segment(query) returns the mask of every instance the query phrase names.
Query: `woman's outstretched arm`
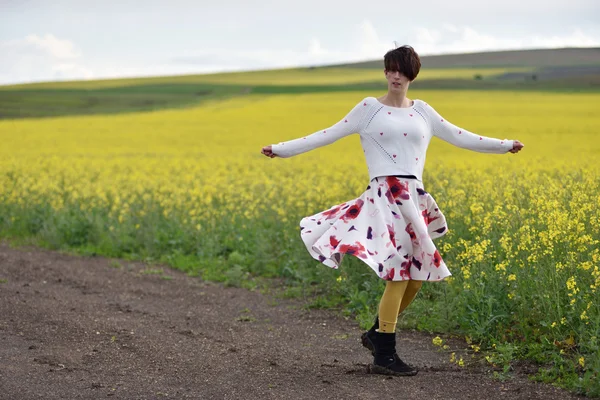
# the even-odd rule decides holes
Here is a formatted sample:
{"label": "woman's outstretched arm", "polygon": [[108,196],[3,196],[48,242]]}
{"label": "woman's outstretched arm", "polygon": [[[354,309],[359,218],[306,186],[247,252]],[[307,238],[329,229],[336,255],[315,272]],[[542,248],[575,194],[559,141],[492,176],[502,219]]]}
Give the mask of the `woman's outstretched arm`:
{"label": "woman's outstretched arm", "polygon": [[366,112],[367,106],[366,99],[359,103],[343,118],[335,124],[329,127],[313,133],[307,136],[273,145],[263,147],[262,153],[270,157],[278,156],[286,158],[306,152],[332,143],[344,137],[359,131],[363,117]]}
{"label": "woman's outstretched arm", "polygon": [[518,140],[498,139],[475,134],[464,129],[456,126],[446,120],[430,106],[426,104],[424,106],[433,135],[458,147],[484,153],[494,153],[501,154],[509,152],[518,152],[523,146]]}

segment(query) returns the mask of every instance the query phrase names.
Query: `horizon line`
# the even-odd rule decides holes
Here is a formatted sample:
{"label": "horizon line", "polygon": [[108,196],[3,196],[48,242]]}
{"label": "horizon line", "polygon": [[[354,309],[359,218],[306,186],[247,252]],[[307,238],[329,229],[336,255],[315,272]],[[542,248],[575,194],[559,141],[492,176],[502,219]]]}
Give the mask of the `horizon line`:
{"label": "horizon line", "polygon": [[[113,81],[131,79],[144,79],[195,76],[225,74],[231,73],[280,71],[297,69],[312,68],[321,68],[345,66],[359,64],[381,61],[384,60],[369,59],[359,61],[353,61],[337,63],[299,65],[288,67],[264,68],[254,69],[209,71],[209,72],[188,73],[167,75],[125,75],[117,77],[100,77],[88,79],[60,80],[46,80],[10,83],[4,84],[0,82],[0,88],[4,88],[12,86],[22,86],[38,84],[90,82],[105,81]],[[420,55],[421,60],[432,57],[436,57],[487,54],[546,51],[569,50],[600,50],[600,46],[569,46],[567,47],[543,48],[523,48],[513,49],[473,51],[426,54]]]}

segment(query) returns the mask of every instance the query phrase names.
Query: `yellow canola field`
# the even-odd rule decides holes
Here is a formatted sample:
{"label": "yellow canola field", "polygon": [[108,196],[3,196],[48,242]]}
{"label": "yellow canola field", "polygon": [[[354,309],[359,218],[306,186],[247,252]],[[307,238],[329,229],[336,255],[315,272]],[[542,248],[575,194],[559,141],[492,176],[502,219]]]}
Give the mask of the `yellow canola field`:
{"label": "yellow canola field", "polygon": [[[367,183],[367,173],[357,134],[328,146],[290,159],[269,159],[259,154],[261,146],[306,135],[337,122],[357,101],[373,93],[352,93],[238,98],[207,104],[191,109],[111,116],[66,117],[36,120],[0,121],[0,163],[6,180],[8,170],[19,177],[18,189],[10,192],[11,201],[31,201],[40,194],[50,195],[53,203],[64,201],[62,189],[96,202],[110,192],[123,199],[134,193],[169,193],[169,200],[160,198],[167,208],[183,205],[180,195],[190,198],[186,208],[199,208],[215,197],[224,197],[223,207],[233,211],[242,204],[246,214],[257,217],[257,204],[267,205],[265,197],[281,199],[285,205],[306,213],[330,203],[357,196]],[[588,179],[598,177],[600,144],[596,128],[600,122],[600,116],[595,111],[600,103],[598,95],[423,91],[412,95],[428,102],[449,121],[468,130],[488,136],[521,140],[527,146],[520,154],[490,155],[460,149],[434,138],[430,146],[424,176],[425,186],[440,184],[439,190],[463,190],[471,196],[478,194],[468,186],[478,187],[487,181],[517,185],[535,185],[538,173],[553,173],[557,178],[579,171]],[[443,186],[438,179],[443,176],[450,181]],[[235,197],[228,196],[235,185]],[[442,196],[441,201],[455,202]],[[53,198],[53,194],[60,193],[59,199]]]}
{"label": "yellow canola field", "polygon": [[[297,229],[299,219],[360,195],[369,182],[357,134],[323,148],[289,159],[270,159],[259,154],[262,146],[303,136],[337,123],[360,99],[377,93],[355,92],[317,94],[258,96],[210,102],[196,108],[120,115],[0,121],[0,204],[5,211],[4,224],[17,223],[22,216],[15,211],[49,205],[56,213],[68,210],[99,210],[108,231],[135,239],[135,232],[150,228],[145,216],[159,214],[187,235],[216,235],[215,240],[231,242],[231,231],[242,241],[268,221],[289,246],[303,253],[301,262],[308,262]],[[594,329],[600,318],[597,289],[600,285],[600,136],[600,94],[423,91],[409,94],[429,102],[441,115],[458,126],[486,136],[521,140],[526,146],[522,153],[500,155],[482,154],[457,148],[434,138],[428,151],[424,187],[434,196],[448,220],[450,233],[440,241],[440,250],[453,274],[449,284],[461,291],[461,298],[476,304],[493,295],[502,307],[520,310],[533,320],[543,322],[546,332],[560,340],[574,334],[579,343],[598,343]],[[220,237],[224,223],[229,225],[227,236]],[[588,358],[585,348],[579,350]]]}

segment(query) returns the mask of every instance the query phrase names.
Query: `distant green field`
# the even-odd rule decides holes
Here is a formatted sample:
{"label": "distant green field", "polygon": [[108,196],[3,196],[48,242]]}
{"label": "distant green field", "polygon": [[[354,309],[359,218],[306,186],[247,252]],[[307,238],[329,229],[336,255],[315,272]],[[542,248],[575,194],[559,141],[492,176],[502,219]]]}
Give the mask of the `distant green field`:
{"label": "distant green field", "polygon": [[[244,95],[317,93],[366,90],[383,95],[387,89],[383,71],[371,69],[316,68],[278,70],[165,77],[41,83],[0,87],[0,119],[47,117],[71,115],[109,114],[146,111],[194,106],[202,102]],[[477,68],[473,69],[435,69],[423,70],[412,85],[414,89],[487,90],[497,89],[506,90],[554,90],[567,91],[573,88],[587,91],[596,89],[585,87],[586,83],[563,79],[543,82],[526,81],[522,78],[536,72],[531,68]],[[515,76],[505,80],[506,76]]]}
{"label": "distant green field", "polygon": [[[385,81],[383,71],[378,69],[315,68],[297,68],[295,69],[287,69],[241,72],[179,76],[81,81],[65,82],[50,82],[22,85],[0,86],[0,90],[76,89],[99,89],[128,87],[132,86],[198,84],[247,85],[328,85],[353,84],[377,81]],[[512,72],[529,72],[533,68],[486,68],[466,69],[438,69],[424,70],[418,75],[418,80],[441,79],[472,79],[476,75],[487,77]]]}
{"label": "distant green field", "polygon": [[[153,111],[194,106],[204,102],[246,95],[288,94],[363,91],[383,95],[387,89],[383,71],[383,62],[378,61],[331,66],[175,76],[94,80],[86,81],[54,82],[0,86],[0,119],[48,117],[70,115],[108,114]],[[418,77],[410,87],[416,90],[515,90],[569,92],[600,92],[600,49],[555,49],[508,52],[500,52],[422,57],[423,67]]]}

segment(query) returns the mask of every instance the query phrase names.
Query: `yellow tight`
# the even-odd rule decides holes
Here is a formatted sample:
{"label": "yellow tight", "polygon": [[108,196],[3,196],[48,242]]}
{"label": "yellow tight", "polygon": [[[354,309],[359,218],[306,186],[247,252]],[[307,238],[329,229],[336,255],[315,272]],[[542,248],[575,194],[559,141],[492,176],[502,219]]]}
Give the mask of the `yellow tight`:
{"label": "yellow tight", "polygon": [[414,299],[421,288],[423,281],[409,280],[408,285],[406,289],[399,309],[398,314],[402,313]]}
{"label": "yellow tight", "polygon": [[379,329],[376,331],[387,333],[391,333],[395,332],[398,315],[412,302],[422,285],[422,281],[408,280],[402,281],[387,281],[385,289],[379,305]]}

